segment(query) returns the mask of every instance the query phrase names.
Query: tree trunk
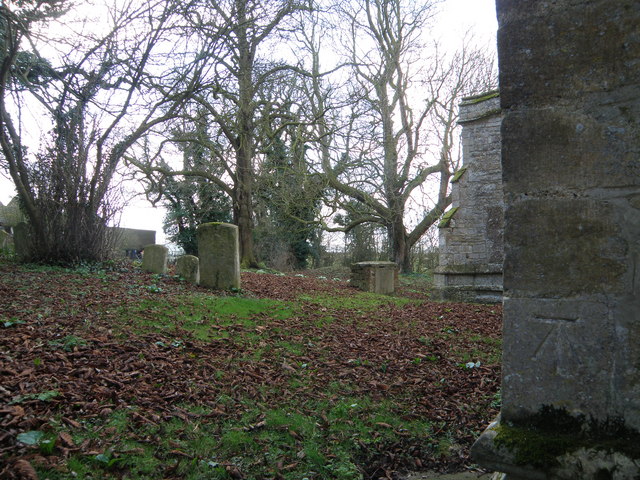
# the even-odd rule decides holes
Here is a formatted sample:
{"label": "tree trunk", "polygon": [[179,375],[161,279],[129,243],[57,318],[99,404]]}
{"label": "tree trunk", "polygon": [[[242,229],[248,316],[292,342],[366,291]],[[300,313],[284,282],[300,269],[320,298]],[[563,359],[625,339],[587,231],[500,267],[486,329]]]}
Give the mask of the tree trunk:
{"label": "tree trunk", "polygon": [[254,254],[253,243],[253,221],[252,217],[253,207],[252,191],[253,187],[253,167],[252,163],[254,152],[254,117],[255,111],[253,78],[255,49],[251,46],[247,29],[246,2],[239,0],[236,4],[238,8],[238,20],[239,24],[237,28],[238,40],[238,110],[237,127],[238,135],[236,145],[236,184],[235,188],[236,198],[236,220],[239,230],[241,265],[245,268],[257,268],[258,264]]}
{"label": "tree trunk", "polygon": [[[242,151],[239,151],[238,158],[237,179],[235,204],[235,220],[239,230],[239,240],[240,246],[241,264],[243,268],[255,268],[259,266],[254,255],[253,242],[252,203],[252,190],[251,186],[252,178],[252,171],[250,167],[250,160],[246,159],[247,153],[244,154],[244,159],[240,159]],[[248,169],[246,166],[247,160],[249,164]]]}
{"label": "tree trunk", "polygon": [[391,245],[393,260],[398,266],[402,273],[410,273],[412,270],[410,258],[410,247],[407,234],[401,217],[398,217],[393,223],[388,226],[388,233]]}

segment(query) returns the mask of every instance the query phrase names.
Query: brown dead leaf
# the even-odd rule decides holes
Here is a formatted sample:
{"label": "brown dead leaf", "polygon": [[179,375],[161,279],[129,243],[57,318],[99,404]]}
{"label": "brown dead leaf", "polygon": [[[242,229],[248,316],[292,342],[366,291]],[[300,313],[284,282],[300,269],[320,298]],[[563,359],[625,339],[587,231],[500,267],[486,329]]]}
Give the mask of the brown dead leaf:
{"label": "brown dead leaf", "polygon": [[13,466],[15,476],[19,480],[38,480],[38,476],[35,470],[31,464],[27,461],[22,459],[15,462]]}
{"label": "brown dead leaf", "polygon": [[61,444],[69,448],[74,448],[75,444],[70,434],[66,432],[61,432],[58,434],[58,438]]}
{"label": "brown dead leaf", "polygon": [[393,427],[393,426],[387,423],[381,422],[377,422],[376,425],[379,426],[386,428],[392,429]]}

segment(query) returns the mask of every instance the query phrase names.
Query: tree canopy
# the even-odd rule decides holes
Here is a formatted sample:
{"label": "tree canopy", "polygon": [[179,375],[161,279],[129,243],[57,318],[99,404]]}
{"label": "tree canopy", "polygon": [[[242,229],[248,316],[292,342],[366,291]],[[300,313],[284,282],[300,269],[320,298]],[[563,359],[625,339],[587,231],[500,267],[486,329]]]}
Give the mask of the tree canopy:
{"label": "tree canopy", "polygon": [[[410,250],[450,204],[448,181],[460,164],[456,135],[457,106],[463,96],[496,86],[492,57],[468,40],[458,52],[445,54],[428,36],[436,10],[436,2],[399,0],[273,0],[155,0],[96,2],[105,14],[99,28],[66,0],[8,2],[0,7],[2,62],[0,84],[0,167],[10,173],[32,232],[31,259],[67,261],[99,257],[109,249],[105,229],[116,206],[111,192],[125,174],[143,184],[149,199],[167,206],[166,230],[189,254],[197,251],[192,234],[197,224],[208,221],[231,221],[239,226],[242,264],[256,267],[259,260],[287,253],[292,268],[303,268],[317,253],[321,231],[349,232],[363,224],[385,229],[390,257],[405,270],[411,269]],[[36,149],[26,134],[25,111],[36,108],[47,118],[48,134]]]}

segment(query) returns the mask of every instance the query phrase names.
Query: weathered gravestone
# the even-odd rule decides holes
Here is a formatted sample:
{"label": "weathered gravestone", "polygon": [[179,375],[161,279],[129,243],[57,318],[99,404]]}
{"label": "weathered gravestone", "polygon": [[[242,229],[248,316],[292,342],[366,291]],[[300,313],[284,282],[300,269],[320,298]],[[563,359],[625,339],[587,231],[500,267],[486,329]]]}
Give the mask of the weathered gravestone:
{"label": "weathered gravestone", "polygon": [[382,294],[389,294],[394,292],[397,281],[398,273],[398,267],[394,262],[386,261],[370,261],[368,262],[362,262],[351,264],[351,270],[350,281],[352,285],[364,291]]}
{"label": "weathered gravestone", "polygon": [[16,256],[18,260],[22,260],[26,259],[29,255],[29,243],[30,241],[29,234],[30,236],[28,223],[22,222],[18,222],[13,228],[13,236],[15,252]]}
{"label": "weathered gravestone", "polygon": [[6,252],[14,250],[14,246],[13,239],[12,235],[5,231],[1,229],[0,230],[0,251]]}
{"label": "weathered gravestone", "polygon": [[451,180],[452,205],[439,224],[439,264],[434,273],[435,297],[444,300],[491,303],[500,302],[502,298],[503,226],[503,212],[504,208],[502,185],[500,129],[501,121],[499,92],[489,92],[485,94],[464,99],[459,108],[459,123],[462,127],[461,139],[463,148],[463,166]]}
{"label": "weathered gravestone", "polygon": [[166,274],[167,270],[168,248],[163,245],[155,244],[150,245],[146,245],[143,250],[142,269],[148,272],[158,274]]}
{"label": "weathered gravestone", "polygon": [[176,260],[176,274],[180,276],[190,283],[199,284],[199,261],[198,257],[191,255],[183,255]]}
{"label": "weathered gravestone", "polygon": [[205,223],[197,227],[197,237],[200,271],[200,284],[206,287],[218,289],[240,289],[240,262],[238,232],[238,226],[225,223]]}
{"label": "weathered gravestone", "polygon": [[471,451],[479,464],[508,474],[507,479],[640,479],[640,221],[640,4],[635,0],[561,0],[549,1],[499,0],[498,4],[501,101],[504,113],[502,128],[503,183],[505,194],[504,339],[501,419],[483,434]]}

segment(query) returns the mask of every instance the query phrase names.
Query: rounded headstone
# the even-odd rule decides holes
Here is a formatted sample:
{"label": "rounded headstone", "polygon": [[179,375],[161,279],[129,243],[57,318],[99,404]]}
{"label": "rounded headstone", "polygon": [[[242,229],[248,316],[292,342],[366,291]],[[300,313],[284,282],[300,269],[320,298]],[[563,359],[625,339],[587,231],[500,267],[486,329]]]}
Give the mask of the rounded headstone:
{"label": "rounded headstone", "polygon": [[178,258],[176,262],[176,274],[182,277],[188,282],[196,284],[200,283],[199,282],[199,261],[198,257],[191,255],[185,255]]}

